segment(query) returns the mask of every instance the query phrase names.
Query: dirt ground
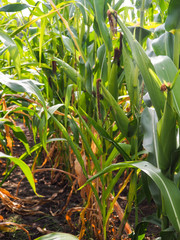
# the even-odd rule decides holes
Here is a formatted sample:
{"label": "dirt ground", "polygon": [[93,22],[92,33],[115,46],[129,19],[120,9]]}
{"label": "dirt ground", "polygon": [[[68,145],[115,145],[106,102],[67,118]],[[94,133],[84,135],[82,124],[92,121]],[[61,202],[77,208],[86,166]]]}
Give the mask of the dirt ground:
{"label": "dirt ground", "polygon": [[[68,223],[66,219],[66,214],[68,210],[84,206],[79,191],[77,191],[78,186],[76,186],[70,199],[69,199],[72,183],[67,178],[65,174],[59,173],[55,173],[56,180],[52,182],[51,176],[52,172],[50,170],[39,172],[35,174],[37,193],[44,196],[40,198],[35,195],[28,182],[25,178],[22,181],[19,186],[17,195],[17,189],[19,181],[23,178],[23,174],[20,168],[18,166],[11,174],[7,181],[3,184],[2,188],[10,192],[11,195],[20,198],[18,199],[9,198],[13,201],[5,205],[1,198],[0,209],[0,220],[3,216],[3,222],[12,222],[20,224],[29,231],[32,240],[47,233],[54,232],[54,231],[71,233],[76,235],[80,232],[79,217],[79,212],[73,213],[72,221],[76,229],[73,229]],[[0,239],[7,240],[23,240],[28,239],[27,235],[24,230],[19,230],[14,226],[0,226]],[[149,205],[145,201],[140,207],[140,218],[150,215],[156,210],[154,204]],[[19,157],[25,150],[23,144],[15,140],[13,149],[14,151],[13,156]],[[153,225],[149,226],[146,239],[153,239],[158,236],[159,228]],[[27,128],[24,128],[23,124],[19,125],[24,129],[26,135],[29,143],[33,147],[33,139]],[[3,178],[2,173],[5,171],[5,160],[1,160],[0,179],[1,181]],[[25,162],[31,167],[34,158],[28,157]],[[134,213],[133,211],[128,222],[133,224],[134,218]],[[125,208],[125,202],[122,201],[121,207]],[[86,240],[91,239],[88,237],[83,238]],[[52,166],[48,165],[44,166],[48,168]],[[15,201],[18,205],[13,205]],[[68,200],[70,200],[67,206],[66,205]]]}

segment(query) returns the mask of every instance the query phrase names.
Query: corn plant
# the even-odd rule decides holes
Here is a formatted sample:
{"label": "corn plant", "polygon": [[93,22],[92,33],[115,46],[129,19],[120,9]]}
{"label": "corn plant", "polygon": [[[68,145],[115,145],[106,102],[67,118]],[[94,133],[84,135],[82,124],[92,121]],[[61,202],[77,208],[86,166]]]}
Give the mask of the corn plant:
{"label": "corn plant", "polygon": [[[138,223],[137,186],[138,178],[142,178],[140,169],[148,175],[148,186],[142,183],[142,188],[149,190],[161,213],[162,223],[162,238],[168,232],[172,233],[179,237],[180,223],[180,214],[178,209],[179,193],[178,185],[179,181],[179,148],[178,137],[180,105],[179,92],[179,4],[178,0],[164,1],[136,1],[134,8],[122,7],[123,1],[103,0],[89,0],[37,2],[28,0],[26,4],[17,3],[13,4],[8,4],[0,8],[2,13],[0,34],[1,44],[1,95],[3,100],[6,117],[20,112],[28,124],[30,118],[35,140],[38,130],[41,143],[30,149],[21,130],[16,127],[1,114],[3,128],[11,127],[25,145],[27,152],[21,156],[19,160],[24,160],[27,155],[41,148],[45,150],[48,156],[47,143],[54,141],[61,141],[67,155],[74,162],[64,162],[67,168],[74,164],[74,171],[77,175],[79,188],[87,181],[91,185],[81,189],[81,195],[86,201],[84,209],[81,213],[82,224],[80,234],[80,240],[85,233],[85,218],[89,220],[96,236],[103,239],[107,239],[108,233],[111,234],[110,218],[114,208],[118,213],[119,205],[117,199],[125,187],[130,183],[127,205],[123,216],[120,217],[121,223],[114,237],[119,238],[125,228],[128,234],[132,232],[127,222],[134,202],[136,211],[135,223],[136,227]],[[114,195],[114,187],[126,169],[128,174],[118,193]],[[28,17],[15,18],[17,12],[20,16],[23,9],[29,9],[30,13]],[[123,158],[123,163],[118,163],[116,158],[120,154]],[[8,111],[14,102],[17,104],[15,109]],[[119,170],[115,177],[110,173],[114,170]],[[140,161],[144,153],[148,155],[144,161]],[[0,139],[3,144],[5,136],[1,135]],[[135,26],[138,17],[140,21],[139,26]],[[129,16],[129,10],[131,14],[131,22],[128,22]],[[68,154],[72,148],[74,155]],[[173,229],[168,230],[172,223]],[[158,194],[159,200],[154,196]],[[9,150],[4,145],[5,151]],[[144,49],[147,44],[146,53]],[[12,21],[8,21],[8,16]]]}
{"label": "corn plant", "polygon": [[[126,159],[132,162],[128,163],[129,162],[114,164],[106,168],[92,178],[89,182],[104,173],[127,166],[132,167],[137,167],[139,168],[152,178],[159,188],[161,193],[162,230],[167,229],[169,226],[169,219],[176,232],[176,238],[179,239],[179,218],[178,203],[180,195],[179,194],[179,190],[177,186],[174,182],[174,177],[176,170],[178,173],[179,152],[176,138],[177,134],[176,129],[178,127],[177,123],[177,119],[179,108],[178,94],[176,92],[179,84],[177,80],[179,78],[179,74],[178,70],[170,59],[166,57],[154,57],[151,62],[140,45],[133,37],[120,19],[118,17],[118,23],[124,34],[124,36],[132,51],[132,55],[142,75],[153,106],[154,106],[156,113],[151,109],[145,109],[142,118],[142,124],[144,127],[144,147],[157,157],[152,161],[152,154],[149,155],[149,161],[151,158],[151,163],[143,161],[144,162],[133,162],[132,159]],[[163,69],[168,69],[167,63],[172,65],[173,71],[164,72]],[[172,1],[169,6],[169,16],[175,3]],[[127,55],[126,49],[125,56],[132,66],[132,63]],[[147,124],[147,119],[153,119],[150,125]],[[110,99],[106,92],[105,92],[107,99]],[[154,73],[155,69],[159,77]],[[116,143],[113,142],[114,146],[117,148]],[[166,21],[168,26],[169,17]],[[115,11],[111,8],[112,14]],[[96,130],[100,127],[96,125]],[[150,134],[152,137],[151,142],[150,139]],[[114,103],[113,105],[114,111],[115,111]],[[108,138],[105,134],[104,138]],[[109,142],[113,140],[109,138]],[[149,144],[153,142],[153,146]],[[162,236],[166,233],[162,232]],[[172,234],[171,230],[169,234]]]}

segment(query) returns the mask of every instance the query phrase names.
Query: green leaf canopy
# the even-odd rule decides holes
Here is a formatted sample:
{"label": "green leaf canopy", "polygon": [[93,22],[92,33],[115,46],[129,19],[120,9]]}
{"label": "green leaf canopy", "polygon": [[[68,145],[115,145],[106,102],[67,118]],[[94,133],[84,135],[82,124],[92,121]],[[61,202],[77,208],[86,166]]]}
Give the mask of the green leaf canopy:
{"label": "green leaf canopy", "polygon": [[166,19],[165,26],[166,30],[169,31],[175,29],[180,29],[180,1],[178,0],[171,0],[169,6],[168,11],[168,15]]}

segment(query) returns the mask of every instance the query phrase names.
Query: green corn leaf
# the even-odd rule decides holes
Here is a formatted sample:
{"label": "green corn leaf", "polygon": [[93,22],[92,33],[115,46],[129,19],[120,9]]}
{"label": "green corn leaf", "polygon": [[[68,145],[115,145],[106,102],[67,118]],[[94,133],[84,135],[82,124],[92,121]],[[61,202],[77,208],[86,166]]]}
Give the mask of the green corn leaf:
{"label": "green corn leaf", "polygon": [[100,46],[97,51],[97,55],[99,62],[99,68],[101,72],[100,73],[100,77],[102,80],[104,84],[107,80],[107,69],[108,69],[106,57],[106,49],[105,44],[104,44]]}
{"label": "green corn leaf", "polygon": [[27,8],[31,7],[33,7],[26,4],[16,3],[12,3],[14,4],[8,4],[0,8],[0,12],[16,12],[21,11]]}
{"label": "green corn leaf", "polygon": [[92,177],[86,181],[86,182],[80,189],[82,188],[91,182],[98,177],[106,173],[118,170],[121,168],[128,168],[132,167],[132,164],[138,163],[134,161],[130,161],[128,162],[124,162],[120,163],[112,164],[107,167],[106,167]]}
{"label": "green corn leaf", "polygon": [[115,62],[113,62],[111,69],[110,80],[109,78],[108,85],[108,89],[111,95],[112,95],[117,102],[118,98],[118,64]]}
{"label": "green corn leaf", "polygon": [[[30,116],[36,115],[38,118],[38,113],[34,110],[27,107],[20,107],[22,106],[18,107],[9,111],[8,110],[8,115],[15,113],[16,115],[16,112],[22,112],[22,116],[24,112],[22,111],[29,112]],[[20,100],[18,99],[22,100],[24,98],[16,98],[16,100]]]}
{"label": "green corn leaf", "polygon": [[162,14],[164,14],[164,13],[167,9],[169,4],[170,3],[163,0],[159,0],[159,6],[161,10]]}
{"label": "green corn leaf", "polygon": [[7,76],[0,72],[0,83],[5,85],[11,89],[12,90],[16,92],[21,92],[30,94],[34,94],[42,103],[43,106],[46,110],[46,104],[44,99],[40,90],[37,86],[42,84],[34,80],[27,79],[25,80],[13,80],[7,77]]}
{"label": "green corn leaf", "polygon": [[5,32],[4,31],[0,29],[0,39],[4,44],[5,46],[8,50],[12,59],[13,59],[13,62],[18,74],[19,79],[20,78],[21,72],[21,60],[19,51],[17,46],[13,39]]}
{"label": "green corn leaf", "polygon": [[151,156],[151,161],[149,162],[155,166],[159,167],[158,156],[158,146],[157,131],[157,127],[158,119],[155,110],[152,108],[145,108],[142,114],[141,121],[143,133],[144,134],[143,141],[143,147],[148,151],[149,155],[150,158]]}
{"label": "green corn leaf", "polygon": [[54,121],[59,129],[60,129],[65,138],[68,142],[77,158],[82,168],[84,174],[87,178],[87,173],[85,168],[83,159],[82,158],[81,154],[78,150],[78,149],[74,143],[73,142],[69,134],[64,126],[51,114],[52,113],[48,111],[48,113]]}
{"label": "green corn leaf", "polygon": [[116,142],[111,138],[105,129],[104,129],[93,119],[83,111],[84,115],[88,118],[90,124],[94,125],[93,126],[97,131],[100,135],[102,137],[106,139],[114,145],[115,148],[116,146],[116,148],[122,155],[125,159],[125,160],[130,161],[131,161],[131,159],[124,149]]}
{"label": "green corn leaf", "polygon": [[62,60],[58,58],[54,57],[54,60],[58,62],[57,63],[61,66],[63,70],[72,81],[77,84],[79,80],[80,81],[83,83],[85,82],[84,78],[80,75],[78,71],[77,71],[68,64]]}
{"label": "green corn leaf", "polygon": [[[57,126],[60,130],[64,136],[65,138],[68,142],[77,158],[77,159],[80,164],[84,174],[87,179],[88,177],[87,172],[85,167],[84,162],[82,158],[81,154],[77,147],[74,143],[69,135],[69,134],[63,125],[49,112],[47,113],[49,113],[56,124]],[[98,195],[97,191],[93,186],[92,184],[91,186],[92,188],[96,198],[99,206],[102,211],[102,205]]]}
{"label": "green corn leaf", "polygon": [[141,161],[143,162],[137,162],[121,163],[113,164],[107,167],[95,175],[86,182],[80,189],[90,183],[90,182],[103,174],[113,171],[118,170],[121,168],[131,168],[133,167],[141,169],[144,172],[154,181],[160,190],[164,198],[165,206],[167,215],[169,219],[176,231],[180,232],[180,210],[179,206],[180,198],[180,191],[176,185],[175,186],[174,182],[169,179],[164,175],[162,173],[159,168],[154,167],[153,165],[145,161]]}
{"label": "green corn leaf", "polygon": [[29,144],[25,135],[21,128],[18,126],[16,126],[11,122],[9,120],[0,118],[0,121],[9,126],[13,131],[14,135],[18,140],[22,142],[25,147],[28,154],[30,155],[30,149]]}
{"label": "green corn leaf", "polygon": [[38,127],[39,134],[40,140],[42,144],[46,151],[47,136],[47,126],[46,115],[42,113],[40,120],[40,123]]}
{"label": "green corn leaf", "polygon": [[140,27],[135,27],[137,26],[133,27],[135,26],[132,26],[128,27],[128,28],[135,37],[135,38],[138,42],[141,36],[141,40],[147,39],[147,37],[151,37],[149,36],[153,33],[152,32],[144,28]]}
{"label": "green corn leaf", "polygon": [[[122,186],[120,188],[118,194],[114,197],[112,203],[111,201],[110,206],[107,212],[107,214],[105,219],[105,223],[107,226],[107,223],[111,214],[113,211],[114,205],[117,200],[119,196],[120,192],[124,191],[123,190],[127,185],[129,181],[129,177],[132,175],[129,175],[124,181]],[[122,167],[116,175],[116,178],[118,174],[120,178],[120,176],[124,171],[125,169],[123,168]],[[108,190],[107,192],[108,188],[106,191],[106,197],[109,197],[107,196]],[[124,214],[123,219],[125,216]],[[111,186],[111,183],[110,184]]]}
{"label": "green corn leaf", "polygon": [[78,238],[73,235],[66,233],[55,232],[53,233],[52,233],[39,237],[33,240],[77,240]]}
{"label": "green corn leaf", "polygon": [[111,106],[114,119],[115,119],[118,127],[122,133],[125,137],[128,137],[128,131],[129,121],[122,108],[121,108],[113,97],[107,89],[102,85],[101,85],[103,93],[103,95],[105,99],[109,105],[110,106]]}
{"label": "green corn leaf", "polygon": [[118,11],[121,5],[123,4],[124,0],[120,0],[116,1],[116,3],[113,7],[114,10],[117,11]]}
{"label": "green corn leaf", "polygon": [[21,168],[21,169],[28,180],[32,188],[36,195],[39,195],[36,193],[36,189],[34,179],[31,171],[28,165],[24,162],[18,158],[4,154],[5,153],[0,152],[0,158],[7,158],[9,159]]}
{"label": "green corn leaf", "polygon": [[[30,152],[31,154],[41,148],[42,148],[42,143],[41,142],[33,146],[30,150]],[[63,141],[68,141],[64,138],[51,138],[53,139],[48,139],[47,142],[47,144],[52,142]],[[19,159],[21,160],[25,160],[28,155],[26,151],[25,153],[20,156]]]}
{"label": "green corn leaf", "polygon": [[117,183],[120,178],[125,170],[125,168],[121,168],[118,172],[115,177],[113,175],[113,177],[108,185],[106,191],[105,189],[105,193],[104,197],[105,199],[109,198],[110,193],[112,192],[114,187]]}
{"label": "green corn leaf", "polygon": [[176,230],[178,232],[180,232],[180,210],[179,206],[180,198],[180,192],[176,185],[175,186],[174,182],[165,177],[158,168],[156,168],[149,163],[147,162],[139,162],[141,163],[133,164],[133,165],[139,168],[143,171],[150,177],[152,178],[152,179],[156,184],[160,190],[164,198],[166,212],[169,219],[173,226]]}
{"label": "green corn leaf", "polygon": [[[106,167],[110,165],[110,163],[111,165],[113,161],[119,154],[119,150],[118,152],[117,148],[114,147],[112,151],[108,157],[106,161],[104,166]],[[130,155],[131,147],[131,145],[123,143],[118,143],[121,148],[129,155]]]}
{"label": "green corn leaf", "polygon": [[50,114],[49,114],[48,115],[48,119],[52,116],[50,115],[51,113],[52,114],[61,107],[64,107],[64,104],[57,104],[55,105],[54,105],[49,108],[48,107],[48,111]]}
{"label": "green corn leaf", "polygon": [[100,32],[105,44],[107,49],[109,50],[107,51],[111,51],[113,50],[112,43],[110,36],[110,34],[104,20],[104,5],[105,1],[103,0],[94,0],[93,3],[94,1],[95,14],[99,29]]}
{"label": "green corn leaf", "polygon": [[164,173],[171,171],[171,160],[173,152],[176,150],[176,115],[173,109],[173,102],[171,90],[168,90],[166,103],[165,104],[165,108],[164,113],[157,125],[158,145],[159,151],[158,155],[159,167],[162,171]]}
{"label": "green corn leaf", "polygon": [[42,20],[41,18],[41,27],[39,28],[40,32],[39,45],[39,65],[41,68],[42,55],[42,51],[43,41],[45,33],[45,30],[47,22],[47,18],[43,18]]}
{"label": "green corn leaf", "polygon": [[39,83],[33,80],[25,79],[27,80],[20,80],[18,81],[9,79],[7,76],[0,72],[0,83],[4,84],[12,90],[16,92],[22,92],[26,93],[33,94],[40,100],[45,110],[46,110],[46,104],[44,99],[40,90],[40,89],[36,86],[40,84]]}
{"label": "green corn leaf", "polygon": [[158,83],[154,80],[149,71],[149,69],[153,69],[151,70],[154,71],[154,68],[150,60],[141,46],[137,41],[133,39],[133,37],[131,33],[128,29],[120,19],[118,16],[117,21],[122,30],[124,34],[125,38],[129,44],[132,51],[132,53],[134,60],[135,60],[142,75],[146,86],[150,96],[152,103],[155,108],[159,119],[161,118],[161,112],[163,112],[164,106],[164,101],[165,101],[164,97],[160,92]]}
{"label": "green corn leaf", "polygon": [[165,23],[165,29],[168,31],[175,30],[174,33],[174,49],[173,60],[177,68],[179,68],[179,59],[180,51],[179,53],[180,45],[180,21],[179,17],[180,13],[180,1],[178,0],[171,0],[169,4],[168,13]]}
{"label": "green corn leaf", "polygon": [[171,0],[169,4],[168,13],[165,23],[165,27],[167,31],[169,31],[173,29],[180,29],[180,17],[179,19],[180,13],[180,1],[178,0]]}
{"label": "green corn leaf", "polygon": [[138,85],[139,87],[138,80],[138,68],[135,67],[129,53],[128,52],[123,43],[123,61],[124,65],[125,77],[127,85],[128,92],[131,102],[132,105],[136,107],[137,110],[138,108],[139,101]]}
{"label": "green corn leaf", "polygon": [[[86,58],[83,50],[79,42],[79,40],[74,34],[69,25],[68,21],[66,21],[66,20],[60,13],[55,5],[52,0],[49,0],[50,3],[53,9],[55,9],[58,15],[66,27],[68,31],[71,36],[73,41],[79,52],[85,64],[86,61]],[[65,3],[69,4],[66,2],[65,2]]]}
{"label": "green corn leaf", "polygon": [[9,79],[7,76],[0,72],[0,82],[8,87],[12,90],[16,92],[21,92],[26,93],[33,94],[41,101],[44,111],[43,119],[41,121],[41,128],[42,132],[40,134],[45,133],[42,135],[43,145],[43,146],[46,151],[46,142],[47,138],[46,134],[47,128],[47,112],[46,103],[42,94],[40,90],[37,86],[36,83],[40,84],[39,83],[33,80],[20,80],[18,81]]}
{"label": "green corn leaf", "polygon": [[66,90],[65,103],[65,127],[67,127],[67,120],[68,110],[70,103],[72,95],[73,85],[71,84],[72,85],[68,85]]}
{"label": "green corn leaf", "polygon": [[156,37],[153,41],[152,39],[152,46],[156,55],[158,56],[159,55],[166,55],[170,57],[172,60],[173,58],[173,53],[174,39],[174,35],[172,33],[166,32],[165,33],[161,35],[157,38]]}
{"label": "green corn leaf", "polygon": [[[39,62],[32,61],[30,62],[25,62],[20,65],[23,67],[30,67],[28,66],[32,67],[31,66],[39,67]],[[44,68],[48,69],[52,69],[52,67],[45,63],[41,63],[41,67]]]}
{"label": "green corn leaf", "polygon": [[100,169],[100,163],[97,159],[91,148],[91,147],[88,141],[86,136],[84,135],[86,134],[83,134],[82,130],[78,127],[74,119],[75,118],[72,118],[73,122],[73,124],[75,124],[78,131],[81,136],[82,140],[84,144],[84,146],[87,152],[90,156],[91,157],[97,171],[101,170]]}
{"label": "green corn leaf", "polygon": [[[46,18],[51,16],[55,16],[54,15],[56,12],[56,10],[52,10],[46,14],[44,14],[32,20],[31,20],[23,25],[14,30],[10,36],[13,37],[15,36],[20,32],[26,28],[27,28],[34,23],[40,20],[41,19]],[[59,9],[60,8],[64,6],[65,5],[72,3],[74,1],[64,1],[58,4]],[[34,5],[33,3],[32,5]]]}
{"label": "green corn leaf", "polygon": [[[175,77],[178,71],[172,60],[169,57],[165,56],[160,56],[151,58],[153,64],[157,74],[161,81],[161,82],[165,81],[168,82],[173,83]],[[179,92],[180,86],[180,77],[179,75],[173,87],[172,92],[174,105],[175,109],[179,116],[180,116],[180,96]]]}
{"label": "green corn leaf", "polygon": [[75,54],[75,50],[72,40],[68,37],[63,35],[61,36],[64,44],[67,50],[73,54]]}
{"label": "green corn leaf", "polygon": [[88,125],[85,121],[82,116],[77,109],[73,108],[73,112],[74,110],[78,115],[86,129],[86,130],[93,141],[97,147],[99,151],[100,154],[103,154],[102,147],[101,148],[101,143],[99,143],[98,139],[96,137],[93,133],[91,129],[90,129]]}
{"label": "green corn leaf", "polygon": [[88,93],[91,94],[92,94],[93,82],[93,76],[91,66],[89,62],[87,60],[87,63],[85,65],[85,77],[84,75],[85,81],[85,87]]}
{"label": "green corn leaf", "polygon": [[[156,112],[154,108],[145,108],[142,114],[141,121],[142,128],[143,132],[143,145],[144,149],[146,149],[148,153],[148,156],[147,161],[156,167],[160,168],[159,167],[158,147],[157,127],[158,120]],[[150,191],[152,197],[157,206],[161,207],[161,195],[160,191],[157,186],[153,181],[151,178],[145,176],[142,178],[146,177],[147,181],[147,187],[145,187],[145,190],[147,194],[149,194],[148,191]]]}
{"label": "green corn leaf", "polygon": [[125,211],[125,216],[127,213],[127,218],[130,213],[132,208],[132,207],[135,196],[137,192],[137,172],[135,172],[137,171],[133,172],[130,182],[129,190],[128,195],[128,200]]}
{"label": "green corn leaf", "polygon": [[89,10],[87,4],[88,4],[86,0],[76,0],[77,3],[76,4],[80,10],[83,16],[83,20],[86,25],[88,25],[88,16]]}

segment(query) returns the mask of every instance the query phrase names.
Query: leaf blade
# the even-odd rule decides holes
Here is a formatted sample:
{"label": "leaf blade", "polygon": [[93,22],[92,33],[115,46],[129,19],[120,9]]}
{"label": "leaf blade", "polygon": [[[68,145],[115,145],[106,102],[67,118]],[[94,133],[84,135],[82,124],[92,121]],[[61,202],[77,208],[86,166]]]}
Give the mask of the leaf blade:
{"label": "leaf blade", "polygon": [[18,158],[5,154],[1,152],[0,153],[0,158],[7,158],[14,162],[15,164],[19,166],[28,180],[32,188],[36,195],[38,195],[36,191],[36,189],[34,179],[31,171],[28,165],[24,162]]}

